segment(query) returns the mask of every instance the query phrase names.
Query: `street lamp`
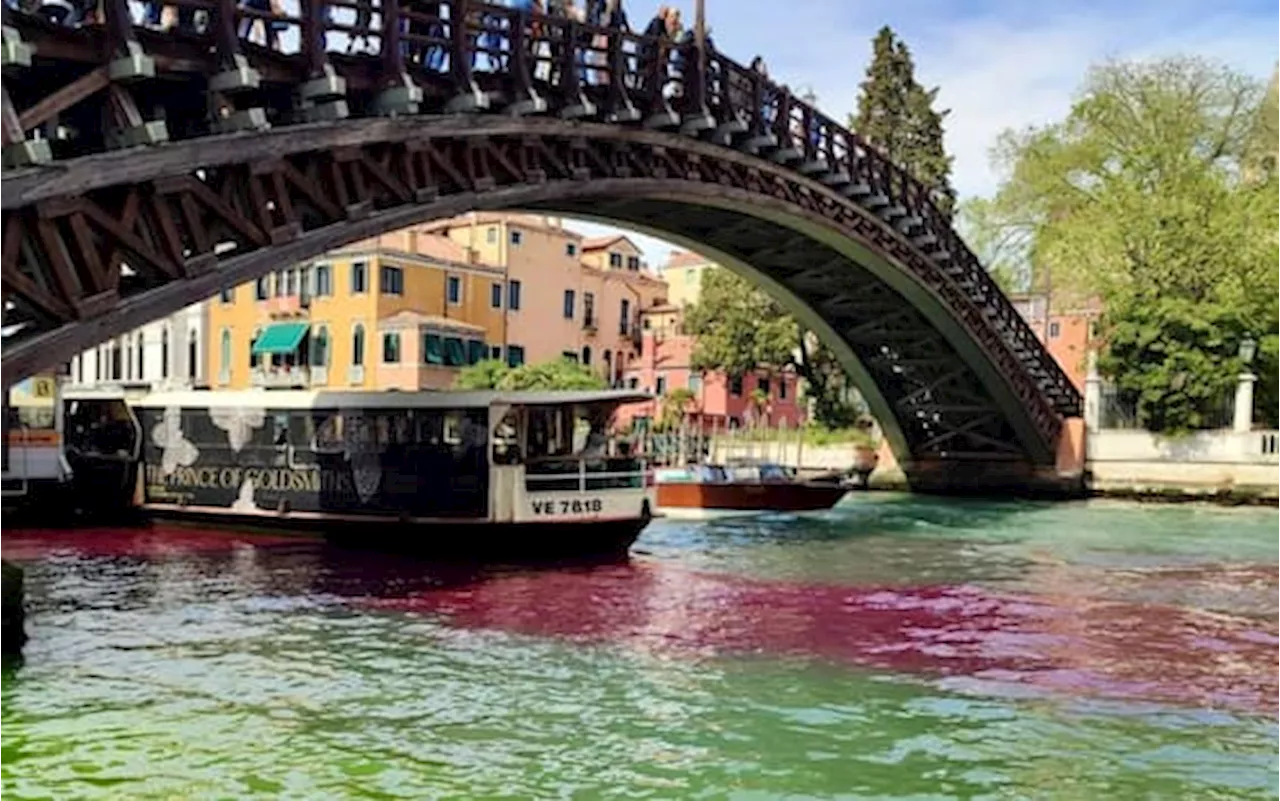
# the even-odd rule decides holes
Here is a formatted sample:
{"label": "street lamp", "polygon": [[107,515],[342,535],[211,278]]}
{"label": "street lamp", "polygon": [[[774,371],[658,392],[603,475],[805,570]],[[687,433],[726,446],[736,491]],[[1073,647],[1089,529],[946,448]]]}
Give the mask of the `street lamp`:
{"label": "street lamp", "polygon": [[1246,334],[1239,344],[1238,354],[1243,364],[1247,366],[1251,364],[1256,353],[1257,342],[1250,334]]}

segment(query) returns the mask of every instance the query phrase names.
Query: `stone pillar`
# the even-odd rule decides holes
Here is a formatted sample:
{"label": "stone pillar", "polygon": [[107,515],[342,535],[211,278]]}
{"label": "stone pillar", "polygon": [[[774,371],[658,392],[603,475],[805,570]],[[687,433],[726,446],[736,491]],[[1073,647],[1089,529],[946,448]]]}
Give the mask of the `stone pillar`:
{"label": "stone pillar", "polygon": [[1254,385],[1257,380],[1257,376],[1249,371],[1238,375],[1238,380],[1236,389],[1232,431],[1239,433],[1247,433],[1252,430]]}
{"label": "stone pillar", "polygon": [[17,654],[27,642],[27,633],[23,626],[22,570],[6,562],[0,562],[0,656]]}
{"label": "stone pillar", "polygon": [[1086,430],[1091,432],[1099,430],[1101,419],[1101,410],[1102,380],[1096,365],[1096,351],[1090,350],[1087,356],[1087,373],[1085,381],[1084,404],[1084,417]]}

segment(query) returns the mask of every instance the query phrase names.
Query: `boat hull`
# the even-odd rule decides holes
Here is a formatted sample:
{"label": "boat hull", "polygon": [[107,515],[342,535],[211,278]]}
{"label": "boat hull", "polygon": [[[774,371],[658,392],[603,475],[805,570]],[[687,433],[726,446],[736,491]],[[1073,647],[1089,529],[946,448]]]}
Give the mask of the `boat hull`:
{"label": "boat hull", "polygon": [[833,484],[787,483],[689,483],[658,483],[656,487],[656,500],[659,510],[701,509],[735,511],[814,511],[830,509],[848,492],[845,487]]}
{"label": "boat hull", "polygon": [[631,546],[648,523],[648,518],[597,520],[568,523],[527,522],[517,523],[466,522],[445,520],[415,521],[319,518],[228,513],[215,509],[184,509],[150,506],[143,509],[148,517],[212,525],[239,534],[255,531],[292,534],[301,538],[320,539],[345,547],[411,554],[417,556],[476,562],[535,562],[582,559],[626,559]]}

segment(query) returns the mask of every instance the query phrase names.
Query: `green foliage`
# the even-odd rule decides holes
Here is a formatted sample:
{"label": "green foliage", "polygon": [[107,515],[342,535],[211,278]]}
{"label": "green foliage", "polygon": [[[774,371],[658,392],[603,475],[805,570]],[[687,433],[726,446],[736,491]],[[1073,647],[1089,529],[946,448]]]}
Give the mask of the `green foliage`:
{"label": "green foliage", "polygon": [[[1109,63],[1093,69],[1066,119],[1054,125],[1003,135],[995,155],[1006,176],[987,218],[1023,229],[1036,271],[1053,277],[1055,299],[1100,296],[1107,311],[1101,329],[1110,350],[1099,363],[1153,430],[1176,432],[1196,427],[1213,410],[1223,386],[1235,381],[1234,352],[1245,330],[1260,336],[1277,330],[1280,254],[1277,248],[1277,187],[1274,174],[1265,180],[1242,180],[1264,98],[1258,81],[1200,59],[1174,58],[1152,63]],[[1261,373],[1264,392],[1274,392],[1275,372]]]}
{"label": "green foliage", "polygon": [[685,386],[671,390],[661,399],[660,425],[665,428],[678,426],[686,414],[694,405],[697,399],[693,391]]}
{"label": "green foliage", "polygon": [[462,369],[458,374],[455,380],[455,388],[461,390],[488,390],[497,389],[500,382],[511,370],[504,361],[490,359],[478,362]]}
{"label": "green foliage", "polygon": [[857,114],[849,120],[853,129],[879,148],[896,164],[905,168],[933,191],[935,201],[941,210],[949,213],[955,201],[955,192],[950,183],[952,158],[946,154],[943,141],[943,121],[949,111],[935,111],[933,107],[938,93],[937,87],[927,90],[915,81],[913,60],[907,46],[885,25],[873,40],[873,56],[859,94]]}
{"label": "green foliage", "polygon": [[526,364],[512,369],[499,360],[486,360],[462,369],[454,385],[457,389],[470,390],[494,389],[511,391],[556,390],[598,390],[607,388],[606,382],[589,368],[569,359],[559,359],[538,364]]}
{"label": "green foliage", "polygon": [[715,269],[702,271],[700,302],[687,310],[684,322],[686,332],[698,337],[691,365],[697,370],[722,370],[732,376],[742,376],[760,367],[778,369],[792,361],[792,353],[799,336],[799,326],[777,302],[728,269]]}
{"label": "green foliage", "polygon": [[1029,291],[1032,287],[1033,273],[1029,259],[1030,239],[1027,226],[1017,224],[995,203],[988,199],[974,196],[958,203],[955,223],[958,232],[1004,292],[1010,294]]}
{"label": "green foliage", "polygon": [[725,269],[703,271],[700,302],[686,311],[684,323],[686,332],[697,337],[692,357],[692,368],[703,371],[722,370],[732,376],[742,376],[759,368],[779,370],[788,365],[793,365],[806,384],[806,393],[813,401],[815,419],[829,426],[839,427],[851,424],[857,413],[847,401],[849,383],[842,368],[832,352],[820,343],[813,334],[804,331],[777,302],[742,278]]}
{"label": "green foliage", "polygon": [[1109,332],[1108,348],[1098,362],[1103,374],[1113,375],[1118,392],[1136,403],[1138,424],[1150,430],[1175,435],[1220,424],[1224,404],[1231,396],[1243,366],[1238,357],[1239,344],[1247,332],[1236,311],[1220,304],[1197,304],[1179,297],[1129,299],[1108,308],[1103,321]]}

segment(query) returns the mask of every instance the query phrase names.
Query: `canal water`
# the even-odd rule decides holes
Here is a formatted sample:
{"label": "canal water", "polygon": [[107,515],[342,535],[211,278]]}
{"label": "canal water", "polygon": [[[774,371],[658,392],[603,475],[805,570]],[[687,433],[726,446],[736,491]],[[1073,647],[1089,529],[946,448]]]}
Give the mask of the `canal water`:
{"label": "canal water", "polygon": [[829,513],[690,523],[658,520],[645,532],[629,565],[532,570],[453,570],[286,539],[181,528],[5,532],[2,553],[26,566],[30,610],[25,663],[4,672],[0,766],[4,798],[548,798],[1205,799],[1277,797],[1277,510],[1089,502],[1063,505],[975,502],[874,495],[853,497]]}

